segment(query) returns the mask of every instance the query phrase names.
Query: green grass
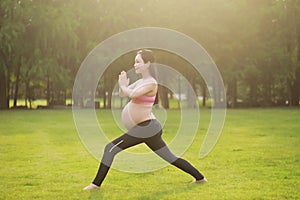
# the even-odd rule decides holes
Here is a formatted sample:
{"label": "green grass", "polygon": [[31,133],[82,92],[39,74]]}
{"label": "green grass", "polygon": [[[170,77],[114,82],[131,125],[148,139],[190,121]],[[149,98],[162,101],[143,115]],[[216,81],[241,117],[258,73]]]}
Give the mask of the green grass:
{"label": "green grass", "polygon": [[[168,166],[157,171],[142,174],[126,173],[111,169],[100,191],[82,191],[83,187],[90,183],[94,176],[98,167],[98,161],[91,156],[84,147],[77,134],[73,120],[71,110],[4,111],[0,111],[0,157],[1,161],[0,176],[0,199],[81,199],[212,199],[300,199],[300,109],[287,109],[254,109],[228,110],[225,125],[221,137],[213,151],[203,159],[199,159],[199,151],[210,117],[210,110],[202,110],[199,131],[192,145],[183,156],[204,173],[209,182],[203,185],[188,184],[193,178],[172,166]],[[113,138],[121,133],[111,117],[109,111],[98,110],[97,114],[105,133],[111,132],[108,138]],[[167,142],[171,141],[178,126],[178,111],[168,111],[168,120],[165,126],[164,138]]]}

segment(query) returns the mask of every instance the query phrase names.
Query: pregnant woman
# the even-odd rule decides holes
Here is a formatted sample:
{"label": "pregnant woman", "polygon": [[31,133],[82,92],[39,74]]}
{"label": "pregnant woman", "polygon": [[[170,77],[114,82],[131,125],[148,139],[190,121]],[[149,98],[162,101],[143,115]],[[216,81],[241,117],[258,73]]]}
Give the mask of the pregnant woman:
{"label": "pregnant woman", "polygon": [[131,99],[127,105],[124,108],[122,112],[122,121],[124,125],[128,130],[128,132],[122,135],[106,145],[102,159],[96,176],[92,183],[84,188],[84,190],[88,190],[99,189],[108,172],[116,154],[128,148],[141,143],[145,143],[150,149],[163,159],[176,167],[189,174],[195,178],[195,183],[202,183],[207,182],[206,178],[194,167],[186,160],[177,157],[171,152],[162,138],[162,128],[160,123],[152,113],[152,107],[157,101],[157,95],[158,85],[156,81],[152,64],[154,60],[153,54],[151,50],[140,50],[135,57],[135,65],[134,63],[135,72],[142,75],[142,78],[130,85],[126,72],[122,71],[119,76],[119,92],[121,97],[127,96]]}

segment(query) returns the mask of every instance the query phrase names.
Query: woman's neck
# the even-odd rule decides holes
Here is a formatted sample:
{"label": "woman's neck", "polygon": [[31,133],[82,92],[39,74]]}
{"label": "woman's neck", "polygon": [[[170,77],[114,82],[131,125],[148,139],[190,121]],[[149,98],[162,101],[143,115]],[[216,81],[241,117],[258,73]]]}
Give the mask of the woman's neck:
{"label": "woman's neck", "polygon": [[140,75],[142,75],[142,79],[147,79],[152,77],[149,71],[147,71],[149,70],[145,71]]}

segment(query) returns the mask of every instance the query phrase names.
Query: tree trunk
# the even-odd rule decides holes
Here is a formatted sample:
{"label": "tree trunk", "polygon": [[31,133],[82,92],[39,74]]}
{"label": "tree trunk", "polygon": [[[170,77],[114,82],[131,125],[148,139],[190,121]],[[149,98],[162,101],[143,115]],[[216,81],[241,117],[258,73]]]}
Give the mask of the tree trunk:
{"label": "tree trunk", "polygon": [[25,83],[25,106],[28,107],[28,103],[29,97],[30,96],[29,93],[29,81],[28,79]]}
{"label": "tree trunk", "polygon": [[107,90],[103,89],[103,109],[106,109],[106,91]]}
{"label": "tree trunk", "polygon": [[195,93],[194,95],[195,87],[195,78],[194,76],[190,76],[190,80],[189,82],[191,87],[188,87],[187,90],[187,94],[188,108],[194,108],[196,107],[195,103],[196,105]]}
{"label": "tree trunk", "polygon": [[20,63],[17,67],[16,76],[16,80],[15,87],[14,96],[13,107],[17,107],[18,94],[19,90],[20,74],[20,70],[21,66]]}
{"label": "tree trunk", "polygon": [[0,67],[0,109],[8,109],[9,107],[9,103],[7,95],[7,86],[5,72],[3,68],[3,67],[4,66]]}
{"label": "tree trunk", "polygon": [[264,82],[263,87],[263,105],[266,106],[271,106],[272,102],[271,99],[272,99],[271,95],[271,91],[272,89],[270,81],[270,77],[266,77],[266,82]]}
{"label": "tree trunk", "polygon": [[248,96],[249,101],[247,105],[248,106],[252,106],[250,107],[257,106],[258,106],[258,93],[257,91],[258,89],[256,84],[253,79],[253,82],[250,83],[249,88],[249,98]]}
{"label": "tree trunk", "polygon": [[[291,100],[290,105],[293,106],[299,106],[300,96],[300,65],[298,64],[295,73],[295,79],[293,83],[291,85]],[[297,23],[296,24],[295,28],[296,34],[296,41],[297,41],[295,45],[298,50],[297,53],[298,51],[297,59],[298,63],[300,62],[300,31],[299,24],[300,26],[299,20],[297,21],[297,19],[299,19],[300,18],[298,13],[297,12],[293,12],[293,14],[296,14],[295,18]],[[289,52],[291,54],[292,54],[290,49]]]}
{"label": "tree trunk", "polygon": [[111,109],[112,105],[111,107],[112,103],[112,93],[113,87],[111,86],[115,85],[113,83],[113,79],[110,79],[108,89],[108,103],[107,108],[110,109]]}
{"label": "tree trunk", "polygon": [[162,105],[164,109],[169,109],[169,104],[168,93],[168,89],[166,87],[162,86],[160,86],[159,90],[160,98],[161,96]]}
{"label": "tree trunk", "polygon": [[202,95],[203,99],[202,106],[205,107],[206,105],[206,99],[207,89],[205,84],[203,82],[202,87]]}
{"label": "tree trunk", "polygon": [[231,79],[231,84],[229,86],[230,90],[229,88],[229,93],[231,104],[232,109],[233,108],[236,108],[238,106],[237,103],[237,80],[234,76],[232,80]]}
{"label": "tree trunk", "polygon": [[[300,67],[298,64],[298,66],[296,70],[296,74],[294,83],[291,90],[291,105],[294,106],[299,106],[300,100]],[[300,29],[297,25],[296,29],[297,33],[297,37],[298,41],[297,40],[298,52],[297,58],[299,64],[300,63]]]}
{"label": "tree trunk", "polygon": [[294,106],[299,106],[300,96],[300,67],[298,67],[296,71],[296,77],[291,89],[291,105]]}
{"label": "tree trunk", "polygon": [[56,104],[55,101],[55,97],[54,86],[53,88],[54,83],[52,82],[50,82],[49,87],[49,91],[50,97],[49,104],[52,105]]}
{"label": "tree trunk", "polygon": [[50,78],[48,74],[47,77],[47,90],[46,88],[47,92],[46,91],[47,95],[46,98],[47,102],[47,106],[51,105],[50,104]]}

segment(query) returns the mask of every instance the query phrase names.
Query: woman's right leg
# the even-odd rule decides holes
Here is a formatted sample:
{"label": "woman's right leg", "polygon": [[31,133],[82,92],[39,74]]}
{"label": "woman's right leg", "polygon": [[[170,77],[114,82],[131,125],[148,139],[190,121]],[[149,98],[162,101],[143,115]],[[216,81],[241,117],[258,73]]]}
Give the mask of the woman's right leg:
{"label": "woman's right leg", "polygon": [[[149,134],[147,134],[149,130],[150,124],[153,125],[151,122],[153,120],[148,120],[143,122],[142,122],[137,125],[129,130],[129,131],[116,139],[107,145],[106,145],[102,159],[96,176],[93,182],[94,186],[100,186],[105,178],[109,170],[114,158],[116,154],[128,148],[146,141],[144,136],[143,138],[143,134],[144,132],[146,136]],[[152,127],[150,133],[156,130],[158,128],[151,126]]]}
{"label": "woman's right leg", "polygon": [[100,186],[105,178],[109,170],[114,158],[116,154],[128,148],[143,142],[143,140],[142,139],[133,137],[126,133],[107,144],[104,150],[104,153],[96,176],[93,182],[91,182],[95,185]]}

